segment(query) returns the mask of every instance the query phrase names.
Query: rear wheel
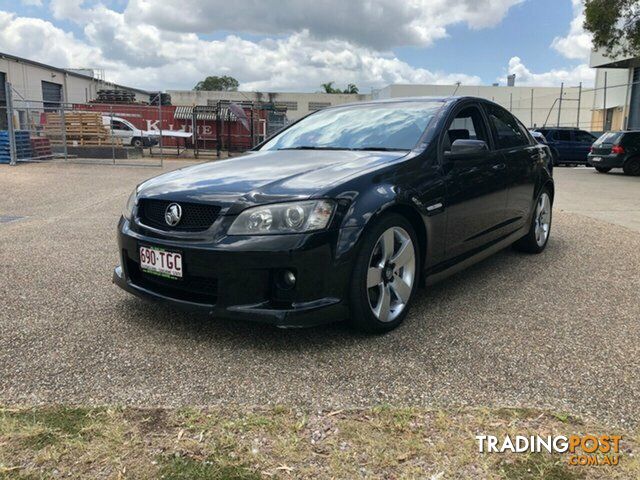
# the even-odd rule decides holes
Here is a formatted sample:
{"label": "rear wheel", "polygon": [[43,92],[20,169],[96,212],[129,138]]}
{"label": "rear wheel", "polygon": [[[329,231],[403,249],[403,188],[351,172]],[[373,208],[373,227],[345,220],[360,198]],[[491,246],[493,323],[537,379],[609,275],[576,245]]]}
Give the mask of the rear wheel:
{"label": "rear wheel", "polygon": [[144,143],[142,139],[137,137],[133,139],[132,140],[131,144],[136,148],[142,148],[144,147]]}
{"label": "rear wheel", "polygon": [[416,290],[419,265],[419,250],[416,235],[411,225],[402,215],[391,214],[382,218],[365,234],[353,273],[350,296],[351,318],[352,325],[359,330],[374,333],[383,333],[396,328],[405,318]]}
{"label": "rear wheel", "polygon": [[611,169],[612,168],[604,167],[595,167],[596,171],[600,172],[601,173],[608,173]]}
{"label": "rear wheel", "polygon": [[552,216],[552,204],[549,190],[545,187],[539,195],[535,205],[530,227],[528,233],[513,245],[517,250],[529,253],[541,253],[545,248],[548,242],[551,228]]}
{"label": "rear wheel", "polygon": [[632,158],[626,161],[623,167],[623,170],[626,175],[635,176],[640,176],[640,157],[635,157],[637,158]]}

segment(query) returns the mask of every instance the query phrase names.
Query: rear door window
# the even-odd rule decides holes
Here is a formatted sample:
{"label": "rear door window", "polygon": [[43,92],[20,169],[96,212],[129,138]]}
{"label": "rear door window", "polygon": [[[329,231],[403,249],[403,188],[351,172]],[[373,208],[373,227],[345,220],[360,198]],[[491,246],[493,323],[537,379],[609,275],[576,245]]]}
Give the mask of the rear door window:
{"label": "rear door window", "polygon": [[515,117],[505,110],[493,105],[487,105],[487,112],[491,123],[495,132],[496,137],[497,149],[503,149],[530,145],[529,138]]}
{"label": "rear door window", "polygon": [[589,133],[585,131],[578,131],[574,132],[575,137],[575,141],[577,141],[583,143],[592,143],[595,141],[595,137]]}
{"label": "rear door window", "polygon": [[553,133],[553,138],[557,141],[564,141],[568,142],[572,141],[571,132],[572,131],[566,130],[558,130],[554,132]]}

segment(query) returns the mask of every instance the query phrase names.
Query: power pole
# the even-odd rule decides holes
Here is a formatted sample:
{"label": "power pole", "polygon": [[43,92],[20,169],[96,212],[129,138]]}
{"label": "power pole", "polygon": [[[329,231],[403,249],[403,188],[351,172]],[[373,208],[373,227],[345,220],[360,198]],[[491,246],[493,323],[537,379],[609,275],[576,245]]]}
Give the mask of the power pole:
{"label": "power pole", "polygon": [[607,71],[605,71],[604,74],[604,82],[603,103],[603,131],[606,130],[607,112]]}
{"label": "power pole", "polygon": [[582,86],[582,82],[579,83],[578,92],[578,98],[577,117],[577,122],[576,127],[580,129],[580,114],[581,104]]}

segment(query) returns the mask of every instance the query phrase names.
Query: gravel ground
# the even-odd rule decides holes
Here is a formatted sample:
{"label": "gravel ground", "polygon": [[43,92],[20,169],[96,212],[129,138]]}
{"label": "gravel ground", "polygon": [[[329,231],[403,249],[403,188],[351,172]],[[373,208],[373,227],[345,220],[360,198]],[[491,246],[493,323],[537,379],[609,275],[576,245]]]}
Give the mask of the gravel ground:
{"label": "gravel ground", "polygon": [[[403,327],[385,336],[359,336],[340,324],[305,330],[279,330],[257,324],[241,323],[195,316],[133,298],[111,284],[112,267],[116,264],[115,225],[122,206],[135,183],[159,172],[154,169],[84,165],[39,164],[0,168],[0,215],[21,215],[28,218],[0,225],[0,326],[0,404],[74,403],[181,406],[191,405],[280,403],[331,408],[369,405],[381,402],[425,406],[530,406],[558,409],[628,427],[636,426],[640,409],[640,232],[569,212],[580,199],[559,197],[550,244],[544,255],[530,256],[507,250],[421,293]],[[575,171],[558,168],[558,189],[570,188]],[[167,162],[166,170],[185,163]]]}

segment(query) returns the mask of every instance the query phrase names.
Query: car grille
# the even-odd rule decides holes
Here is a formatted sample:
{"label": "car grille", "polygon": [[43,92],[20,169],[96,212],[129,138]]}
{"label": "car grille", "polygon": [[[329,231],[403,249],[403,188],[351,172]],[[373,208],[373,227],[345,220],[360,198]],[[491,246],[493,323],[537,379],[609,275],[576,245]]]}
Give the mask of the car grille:
{"label": "car grille", "polygon": [[[208,229],[218,217],[220,207],[211,205],[202,204],[149,199],[140,199],[138,209],[138,216],[142,223],[149,226],[165,230],[192,231],[202,231]],[[178,203],[182,209],[182,217],[177,226],[169,226],[165,221],[165,214],[167,207],[172,203]]]}
{"label": "car grille", "polygon": [[170,298],[188,301],[202,304],[215,305],[217,301],[218,293],[218,282],[216,278],[192,276],[187,275],[182,279],[170,279],[147,273],[141,270],[138,263],[128,258],[127,265],[127,272],[132,282],[138,286]]}

